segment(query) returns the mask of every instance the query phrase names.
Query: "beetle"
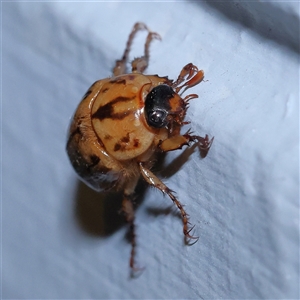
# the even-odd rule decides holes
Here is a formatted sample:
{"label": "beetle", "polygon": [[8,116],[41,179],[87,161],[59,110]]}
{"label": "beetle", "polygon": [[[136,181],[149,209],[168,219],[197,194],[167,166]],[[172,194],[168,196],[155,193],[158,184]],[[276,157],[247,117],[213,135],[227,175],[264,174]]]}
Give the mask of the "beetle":
{"label": "beetle", "polygon": [[[203,137],[192,134],[190,130],[184,134],[180,133],[181,127],[189,122],[184,121],[190,100],[199,97],[195,94],[190,94],[182,98],[182,93],[187,89],[200,83],[204,77],[204,72],[191,63],[184,66],[176,80],[171,80],[167,77],[161,77],[157,75],[147,75],[143,74],[149,63],[149,45],[155,39],[161,39],[158,34],[149,30],[145,24],[136,22],[129,36],[124,53],[121,59],[116,61],[112,77],[96,81],[87,91],[76,110],[70,125],[66,149],[71,163],[73,167],[83,182],[96,191],[103,192],[113,189],[123,192],[122,209],[130,226],[131,242],[130,268],[133,272],[139,270],[135,262],[136,245],[135,230],[135,221],[133,201],[133,195],[138,182],[141,177],[151,186],[153,186],[169,196],[180,212],[183,224],[183,231],[186,242],[198,238],[189,234],[194,227],[190,228],[188,215],[183,206],[175,196],[173,191],[166,186],[151,170],[158,155],[196,143],[206,155],[214,139],[207,136]],[[131,64],[132,72],[126,74],[126,67],[132,43],[136,33],[141,30],[145,30],[148,32],[144,48],[144,55],[133,60]]]}

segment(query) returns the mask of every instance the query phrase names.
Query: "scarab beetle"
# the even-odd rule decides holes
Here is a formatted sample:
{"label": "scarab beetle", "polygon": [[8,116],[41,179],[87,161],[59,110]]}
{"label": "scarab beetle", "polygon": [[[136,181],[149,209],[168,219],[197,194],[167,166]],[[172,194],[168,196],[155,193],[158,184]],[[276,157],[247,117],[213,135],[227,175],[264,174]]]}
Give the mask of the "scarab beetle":
{"label": "scarab beetle", "polygon": [[[168,195],[180,211],[183,224],[183,231],[186,241],[198,238],[191,235],[187,213],[172,191],[158,178],[151,171],[157,155],[191,145],[191,143],[197,143],[200,149],[207,153],[214,139],[191,134],[190,130],[184,134],[180,134],[181,126],[190,123],[184,121],[190,100],[199,96],[195,94],[190,94],[182,98],[180,92],[200,83],[204,76],[204,72],[191,63],[184,66],[177,79],[173,80],[155,75],[144,75],[143,71],[147,68],[149,60],[149,47],[152,39],[161,39],[158,34],[150,31],[144,23],[136,23],[129,36],[124,54],[121,59],[116,61],[113,71],[113,77],[96,81],[87,91],[77,109],[71,123],[68,135],[67,152],[72,165],[79,176],[86,184],[95,190],[101,192],[111,189],[123,191],[122,209],[130,226],[132,247],[130,261],[131,270],[136,271],[135,256],[135,234],[134,211],[132,196],[138,182],[141,177],[150,185],[155,187]],[[126,65],[132,42],[135,35],[139,30],[147,30],[148,34],[145,43],[144,56],[132,60],[132,73],[126,74]]]}

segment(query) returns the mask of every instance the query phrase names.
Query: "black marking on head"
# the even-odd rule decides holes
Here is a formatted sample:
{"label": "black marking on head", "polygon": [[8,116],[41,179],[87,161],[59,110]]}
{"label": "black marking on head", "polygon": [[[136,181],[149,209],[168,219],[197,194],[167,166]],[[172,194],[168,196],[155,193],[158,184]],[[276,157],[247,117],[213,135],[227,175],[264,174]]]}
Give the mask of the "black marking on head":
{"label": "black marking on head", "polygon": [[171,109],[170,102],[169,104],[170,99],[174,97],[175,92],[171,87],[165,84],[161,84],[153,88],[149,93],[146,98],[145,103],[145,115],[147,122],[151,127],[158,128],[166,127],[168,124],[168,114]]}
{"label": "black marking on head", "polygon": [[131,110],[122,112],[114,113],[114,106],[118,104],[117,103],[121,102],[125,102],[130,101],[135,98],[135,96],[131,97],[122,97],[122,96],[114,99],[108,103],[104,105],[99,107],[97,111],[92,115],[92,118],[96,118],[100,120],[100,121],[107,118],[121,120],[133,112]]}

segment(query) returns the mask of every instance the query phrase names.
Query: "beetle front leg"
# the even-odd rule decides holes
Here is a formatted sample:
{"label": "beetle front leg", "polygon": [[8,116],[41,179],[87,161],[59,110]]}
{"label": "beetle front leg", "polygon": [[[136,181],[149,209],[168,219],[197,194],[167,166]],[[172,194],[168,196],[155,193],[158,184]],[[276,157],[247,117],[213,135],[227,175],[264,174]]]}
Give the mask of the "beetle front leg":
{"label": "beetle front leg", "polygon": [[[199,71],[197,67],[191,63],[190,63],[183,67],[183,68],[178,77],[176,81],[173,82],[172,86],[178,94],[180,90],[185,87],[188,88],[192,87],[192,86],[196,85],[202,81],[204,77],[204,73],[202,69]],[[183,85],[179,86],[179,85],[184,82],[185,82]]]}
{"label": "beetle front leg", "polygon": [[185,238],[185,242],[188,243],[189,239],[193,239],[198,240],[198,237],[195,237],[189,234],[194,227],[189,228],[189,217],[182,205],[179,201],[174,195],[172,190],[171,190],[158,178],[154,175],[151,171],[144,167],[143,163],[140,162],[139,165],[141,173],[143,177],[146,181],[149,184],[155,187],[164,193],[168,195],[179,210],[181,214],[183,225],[183,231]]}
{"label": "beetle front leg", "polygon": [[197,142],[200,149],[203,153],[204,157],[208,152],[211,146],[214,139],[214,137],[210,139],[209,139],[208,135],[205,135],[205,137],[203,137],[195,135],[191,135],[189,130],[186,134],[173,136],[163,141],[159,144],[159,148],[164,152],[172,151],[175,150],[180,149],[185,145],[190,145],[191,142]]}

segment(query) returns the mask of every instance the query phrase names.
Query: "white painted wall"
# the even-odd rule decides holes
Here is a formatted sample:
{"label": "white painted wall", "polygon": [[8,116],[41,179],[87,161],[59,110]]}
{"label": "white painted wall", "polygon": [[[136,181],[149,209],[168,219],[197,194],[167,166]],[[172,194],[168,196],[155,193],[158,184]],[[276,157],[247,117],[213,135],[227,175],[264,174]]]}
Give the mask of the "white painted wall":
{"label": "white painted wall", "polygon": [[[299,4],[295,2],[275,3],[271,1],[263,2],[171,2],[126,2],[51,2],[2,2],[2,260],[2,299],[85,299],[208,298],[244,299],[299,298]],[[142,21],[162,36],[163,40],[152,44],[150,65],[146,73],[164,75],[175,78],[186,63],[192,62],[204,70],[207,80],[191,90],[201,97],[193,101],[187,117],[194,131],[201,135],[216,136],[208,156],[202,160],[196,150],[177,173],[165,180],[186,206],[200,241],[191,247],[184,246],[180,219],[171,214],[152,214],[155,210],[163,211],[171,206],[171,201],[152,189],[147,191],[137,212],[138,262],[147,268],[138,279],[130,280],[128,264],[130,246],[125,238],[126,227],[119,225],[117,200],[107,201],[104,207],[102,197],[79,183],[65,153],[66,132],[70,118],[85,91],[95,80],[110,76],[114,61],[121,56],[130,30],[136,21]],[[141,33],[134,43],[133,56],[140,55],[145,36]],[[166,162],[170,162],[182,152],[178,151],[168,155]],[[111,220],[103,220],[103,213]]]}

